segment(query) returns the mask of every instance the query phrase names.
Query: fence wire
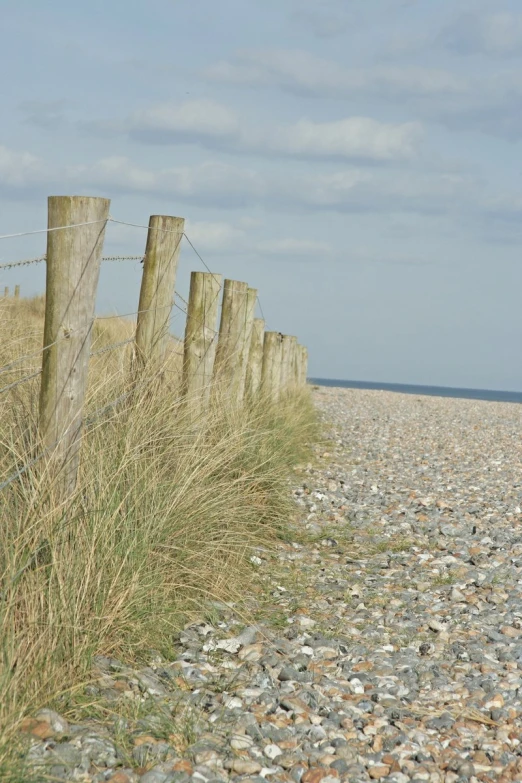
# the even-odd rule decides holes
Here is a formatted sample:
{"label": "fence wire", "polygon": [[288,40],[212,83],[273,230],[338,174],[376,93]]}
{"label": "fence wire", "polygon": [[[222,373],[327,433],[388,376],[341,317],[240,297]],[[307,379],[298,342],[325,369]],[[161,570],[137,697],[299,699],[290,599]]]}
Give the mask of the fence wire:
{"label": "fence wire", "polygon": [[[110,216],[105,219],[38,230],[0,235],[0,240],[28,236],[101,223],[111,223],[142,228],[149,230],[150,226],[117,220]],[[141,388],[151,383],[154,379],[149,378],[87,416],[83,420],[84,427],[90,427],[100,419],[106,412],[115,408]],[[60,439],[14,472],[0,484],[0,492],[25,474],[55,448],[59,445]],[[180,235],[180,240],[184,237],[206,270],[218,285],[217,297],[223,288],[222,282],[218,280],[186,232],[182,232],[155,227],[154,230]],[[25,360],[39,355],[66,338],[60,339],[31,354],[27,354],[0,368],[0,375],[10,371]],[[161,308],[154,307],[121,315],[103,316],[96,320],[105,320],[113,318],[124,318],[152,311],[174,307],[188,316],[188,310],[174,302]],[[0,264],[0,271],[46,262],[46,255],[36,257]],[[89,353],[91,357],[99,356],[134,342],[135,336],[130,338]],[[124,255],[104,256],[101,260],[105,262],[136,261],[144,261],[144,254],[139,255]],[[40,369],[0,389],[0,395],[40,375]],[[212,331],[214,335],[201,359],[203,361],[207,353],[214,344],[220,332],[210,327],[202,320],[197,322],[206,329]],[[188,309],[189,303],[176,291],[175,294]],[[265,318],[259,295],[257,300],[263,320]],[[183,357],[185,353],[178,351],[171,352]],[[237,351],[237,344],[232,351]],[[175,316],[171,316],[170,323]]]}
{"label": "fence wire", "polygon": [[135,342],[135,338],[133,335],[132,337],[123,341],[118,342],[97,350],[90,353],[90,358],[99,356],[112,351],[129,344]]}
{"label": "fence wire", "polygon": [[0,395],[28,381],[40,375],[42,370],[40,369],[20,379],[1,388],[0,389]]}

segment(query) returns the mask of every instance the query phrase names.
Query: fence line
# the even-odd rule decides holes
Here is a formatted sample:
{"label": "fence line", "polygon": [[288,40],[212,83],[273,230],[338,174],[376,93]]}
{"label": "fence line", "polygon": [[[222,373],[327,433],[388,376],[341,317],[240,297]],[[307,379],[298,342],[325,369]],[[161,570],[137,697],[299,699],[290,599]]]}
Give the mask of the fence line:
{"label": "fence line", "polygon": [[43,370],[39,369],[34,372],[15,382],[11,383],[4,387],[0,388],[0,395],[38,376],[39,376]]}
{"label": "fence line", "polygon": [[90,353],[90,358],[94,357],[99,356],[106,353],[134,342],[134,337],[129,338],[129,339],[112,344],[101,349],[99,349]]}
{"label": "fence line", "polygon": [[[43,256],[12,262],[0,264],[0,270],[3,270],[35,264],[46,261],[46,255]],[[102,257],[101,261],[106,262],[135,261],[143,261],[144,255],[127,256],[123,255],[124,256],[110,256]]]}
{"label": "fence line", "polygon": [[46,260],[46,256],[42,256],[40,257],[35,257],[35,258],[6,263],[0,264],[0,270],[7,269],[35,264],[42,262]]}
{"label": "fence line", "polygon": [[47,234],[49,233],[67,229],[80,227],[102,223],[107,223],[110,218],[103,218],[92,221],[87,221],[65,225],[55,226],[54,227],[37,230],[16,233],[12,234],[0,235],[0,239],[8,239],[44,233]]}
{"label": "fence line", "polygon": [[[12,371],[29,358],[43,355],[42,368],[0,389],[0,394],[41,375],[39,428],[44,449],[0,484],[0,492],[45,458],[67,500],[74,489],[78,468],[82,429],[89,427],[155,379],[161,381],[165,373],[175,372],[164,365],[167,354],[182,357],[180,402],[200,397],[200,411],[208,404],[212,388],[217,384],[233,405],[238,406],[261,395],[275,399],[306,382],[305,351],[296,341],[277,332],[265,332],[264,313],[258,293],[246,283],[223,279],[213,272],[184,230],[184,219],[165,216],[152,216],[148,225],[117,220],[109,214],[109,200],[83,197],[50,197],[49,202],[49,229],[0,236],[0,239],[47,233],[47,253],[42,256],[0,265],[0,270],[48,261],[44,347],[0,367],[0,375]],[[87,416],[83,414],[89,360],[134,343],[133,363],[138,355],[142,359],[140,379],[129,366],[132,387]],[[101,261],[143,261],[142,282],[138,310],[129,313],[94,318],[94,304]],[[103,234],[110,223],[148,229],[145,253],[140,255],[102,256]],[[94,321],[137,317],[137,331],[131,337],[90,351]],[[193,272],[188,302],[174,289],[180,246],[184,237],[207,272]],[[174,309],[186,315],[183,350],[169,350],[169,329],[177,314]],[[220,294],[224,291],[219,328],[215,328]],[[263,318],[255,319],[256,304]],[[290,346],[283,354],[282,344]],[[91,227],[103,224],[99,231]]]}
{"label": "fence line", "polygon": [[[29,358],[34,358],[32,357],[38,356],[42,353],[60,342],[60,340],[57,340],[49,345],[45,346],[37,351],[25,355],[7,364],[0,368],[0,375],[11,370],[11,368]],[[63,340],[67,338],[61,338]]]}

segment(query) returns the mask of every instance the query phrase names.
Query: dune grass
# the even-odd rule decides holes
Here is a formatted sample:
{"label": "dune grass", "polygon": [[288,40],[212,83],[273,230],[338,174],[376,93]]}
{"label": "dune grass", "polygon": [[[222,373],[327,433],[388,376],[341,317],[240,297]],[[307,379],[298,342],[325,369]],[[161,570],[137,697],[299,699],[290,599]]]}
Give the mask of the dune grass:
{"label": "dune grass", "polygon": [[[114,655],[130,662],[152,647],[169,656],[173,634],[188,618],[197,617],[209,599],[237,601],[254,578],[250,557],[255,546],[269,546],[294,514],[288,486],[293,465],[305,459],[317,424],[307,391],[292,394],[275,406],[264,403],[231,411],[225,397],[216,394],[210,410],[195,422],[179,399],[179,343],[174,339],[161,381],[138,391],[126,403],[109,411],[84,432],[78,487],[67,505],[56,502],[50,477],[41,463],[0,493],[0,766],[7,763],[19,720],[67,692],[72,692],[87,681],[93,655]],[[39,381],[38,377],[0,396],[0,476],[5,476],[34,455]],[[5,300],[0,319],[0,367],[34,350],[36,355],[0,377],[9,383],[39,368],[43,310],[43,300]],[[87,413],[100,407],[127,388],[131,345],[95,358],[91,361]],[[93,350],[125,339],[133,333],[133,323],[112,318],[95,324]]]}

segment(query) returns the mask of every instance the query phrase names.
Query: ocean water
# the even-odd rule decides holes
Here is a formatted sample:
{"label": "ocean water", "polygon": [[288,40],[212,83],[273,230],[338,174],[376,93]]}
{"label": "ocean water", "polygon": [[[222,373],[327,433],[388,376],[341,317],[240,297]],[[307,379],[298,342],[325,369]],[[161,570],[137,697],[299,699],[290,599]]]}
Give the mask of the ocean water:
{"label": "ocean water", "polygon": [[522,403],[522,392],[444,387],[403,384],[370,382],[319,378],[309,378],[309,383],[321,386],[338,387],[358,389],[381,390],[409,394],[482,400],[518,403]]}

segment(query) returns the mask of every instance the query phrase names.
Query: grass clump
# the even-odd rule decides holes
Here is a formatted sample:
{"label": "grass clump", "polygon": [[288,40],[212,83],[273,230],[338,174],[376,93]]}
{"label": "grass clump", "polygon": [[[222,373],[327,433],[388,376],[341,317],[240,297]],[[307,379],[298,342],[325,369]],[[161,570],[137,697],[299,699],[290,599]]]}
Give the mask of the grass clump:
{"label": "grass clump", "polygon": [[[179,365],[164,373],[162,382],[146,386],[83,432],[80,476],[74,495],[66,505],[56,501],[52,480],[43,463],[0,492],[0,771],[3,765],[1,746],[8,748],[19,721],[39,707],[74,692],[88,681],[92,658],[97,654],[111,655],[132,662],[150,647],[170,655],[173,633],[187,620],[199,616],[207,600],[238,601],[256,575],[249,559],[257,546],[270,546],[294,512],[288,485],[292,467],[304,458],[316,427],[313,408],[306,392],[295,392],[276,405],[259,404],[232,411],[224,398],[216,394],[209,410],[195,421],[179,398]],[[4,476],[34,455],[38,388],[38,378],[1,397],[0,464]],[[38,301],[8,304],[11,342],[0,332],[3,364],[40,347],[43,311]],[[111,357],[110,352],[92,360],[87,413],[119,395],[126,387],[131,347],[124,347]],[[102,321],[94,330],[95,348],[124,339],[133,329],[127,322]]]}

